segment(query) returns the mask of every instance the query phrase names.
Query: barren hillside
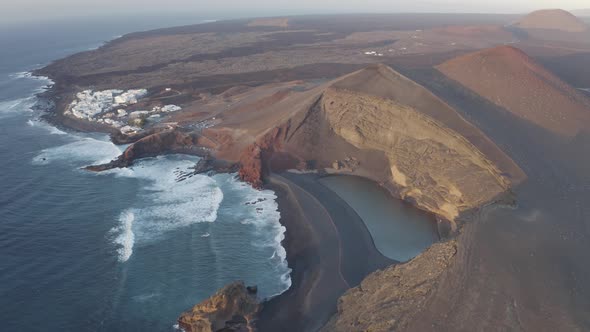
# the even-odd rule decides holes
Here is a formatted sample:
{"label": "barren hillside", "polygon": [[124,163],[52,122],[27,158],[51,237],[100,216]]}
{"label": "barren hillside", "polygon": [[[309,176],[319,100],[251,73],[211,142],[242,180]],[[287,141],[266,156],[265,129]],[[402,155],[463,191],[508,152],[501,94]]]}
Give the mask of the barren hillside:
{"label": "barren hillside", "polygon": [[539,126],[567,137],[573,137],[581,130],[590,119],[590,101],[580,93],[548,71],[523,52],[513,47],[502,46],[495,48],[469,54],[450,60],[437,67],[442,73],[499,106],[516,115]]}
{"label": "barren hillside", "polygon": [[581,32],[589,30],[588,26],[574,15],[564,10],[558,9],[549,9],[545,10],[541,10],[533,12],[527,15],[514,24],[514,26],[525,29],[538,29],[557,30],[571,32]]}

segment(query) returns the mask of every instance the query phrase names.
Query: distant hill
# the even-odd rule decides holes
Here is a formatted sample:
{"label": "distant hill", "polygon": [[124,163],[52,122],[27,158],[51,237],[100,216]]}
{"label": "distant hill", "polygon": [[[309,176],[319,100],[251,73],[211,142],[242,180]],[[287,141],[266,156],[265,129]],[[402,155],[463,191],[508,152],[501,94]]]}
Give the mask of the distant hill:
{"label": "distant hill", "polygon": [[437,67],[442,73],[483,97],[521,118],[553,132],[569,137],[574,136],[590,122],[590,101],[578,91],[555,76],[522,51],[510,46],[502,46],[468,54],[448,61]]}
{"label": "distant hill", "polygon": [[524,29],[537,29],[556,30],[568,32],[583,32],[589,30],[589,27],[582,21],[570,12],[559,9],[549,9],[543,10],[535,11],[525,16],[512,25]]}
{"label": "distant hill", "polygon": [[590,17],[590,8],[586,9],[580,9],[571,11],[572,13],[573,14],[579,17]]}

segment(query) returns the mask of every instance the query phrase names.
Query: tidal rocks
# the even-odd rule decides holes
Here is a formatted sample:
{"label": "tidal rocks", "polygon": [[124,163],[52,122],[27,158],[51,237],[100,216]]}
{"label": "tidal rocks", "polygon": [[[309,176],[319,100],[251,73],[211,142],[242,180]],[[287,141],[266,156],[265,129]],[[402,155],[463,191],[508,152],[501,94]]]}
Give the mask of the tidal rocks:
{"label": "tidal rocks", "polygon": [[219,331],[228,332],[246,332],[253,331],[252,322],[253,318],[260,309],[259,303],[256,298],[256,286],[252,286],[246,287],[244,283],[240,281],[226,286],[217,292],[216,294],[185,312],[178,319],[179,327],[188,332],[215,332]]}

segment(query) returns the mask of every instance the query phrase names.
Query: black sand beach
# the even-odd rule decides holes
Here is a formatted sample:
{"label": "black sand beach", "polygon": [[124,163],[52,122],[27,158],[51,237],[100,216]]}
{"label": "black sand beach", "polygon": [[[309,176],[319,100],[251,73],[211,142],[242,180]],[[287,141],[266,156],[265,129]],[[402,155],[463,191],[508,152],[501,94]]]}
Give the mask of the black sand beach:
{"label": "black sand beach", "polygon": [[283,244],[287,251],[287,259],[293,271],[291,276],[293,284],[289,290],[265,303],[256,326],[263,331],[311,331],[319,329],[336,311],[337,300],[347,289],[357,286],[367,274],[395,263],[378,252],[371,236],[362,220],[350,206],[334,193],[317,181],[318,176],[314,174],[296,174],[289,172],[270,175],[266,186],[276,192],[281,213],[281,223],[287,228],[286,237]]}

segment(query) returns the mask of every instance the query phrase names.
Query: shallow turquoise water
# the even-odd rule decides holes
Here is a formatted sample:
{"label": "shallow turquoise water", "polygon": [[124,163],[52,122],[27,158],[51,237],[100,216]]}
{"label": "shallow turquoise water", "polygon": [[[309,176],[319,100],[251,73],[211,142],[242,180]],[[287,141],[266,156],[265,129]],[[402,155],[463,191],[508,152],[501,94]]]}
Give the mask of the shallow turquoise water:
{"label": "shallow turquoise water", "polygon": [[350,205],[364,221],[378,250],[385,256],[401,262],[406,261],[416,256],[439,239],[436,224],[432,216],[409,205],[400,200],[393,198],[387,191],[376,183],[360,177],[352,176],[330,176],[320,179],[321,183],[336,193]]}

